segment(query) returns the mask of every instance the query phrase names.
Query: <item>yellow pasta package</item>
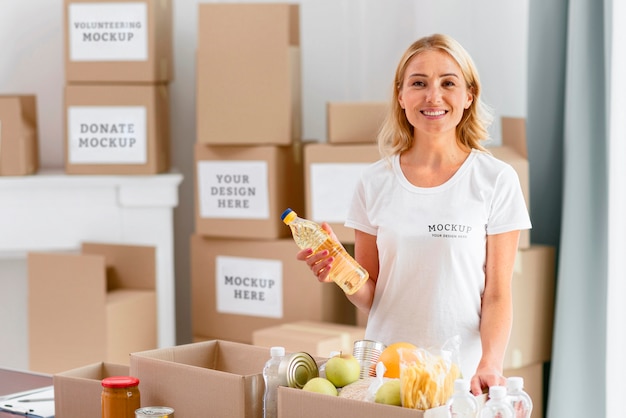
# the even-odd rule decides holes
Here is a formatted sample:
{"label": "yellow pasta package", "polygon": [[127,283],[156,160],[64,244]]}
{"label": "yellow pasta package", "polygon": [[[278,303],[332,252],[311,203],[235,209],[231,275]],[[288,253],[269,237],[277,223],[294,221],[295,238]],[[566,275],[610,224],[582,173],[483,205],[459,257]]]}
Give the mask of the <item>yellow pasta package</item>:
{"label": "yellow pasta package", "polygon": [[401,398],[403,407],[414,409],[425,410],[444,405],[452,394],[454,389],[454,381],[461,376],[458,351],[460,343],[460,337],[456,336],[451,339],[440,349],[427,349],[423,348],[411,349],[405,348],[399,349],[400,363]]}

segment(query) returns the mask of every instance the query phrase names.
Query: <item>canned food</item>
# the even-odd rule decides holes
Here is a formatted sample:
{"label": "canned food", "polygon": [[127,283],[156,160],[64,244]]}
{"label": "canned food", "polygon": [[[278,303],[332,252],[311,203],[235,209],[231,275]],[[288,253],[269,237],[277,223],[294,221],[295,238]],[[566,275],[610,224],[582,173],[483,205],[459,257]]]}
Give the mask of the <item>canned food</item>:
{"label": "canned food", "polygon": [[381,354],[386,346],[381,342],[370,340],[358,340],[354,342],[353,351],[353,355],[359,362],[361,366],[360,378],[372,377],[376,377],[376,365]]}
{"label": "canned food", "polygon": [[155,418],[174,418],[174,409],[169,407],[159,406],[149,406],[140,408],[135,411],[135,418],[142,418],[146,417]]}
{"label": "canned food", "polygon": [[319,371],[317,363],[311,355],[305,352],[296,352],[285,356],[281,361],[278,372],[281,386],[286,386],[300,389],[311,379],[319,376]]}

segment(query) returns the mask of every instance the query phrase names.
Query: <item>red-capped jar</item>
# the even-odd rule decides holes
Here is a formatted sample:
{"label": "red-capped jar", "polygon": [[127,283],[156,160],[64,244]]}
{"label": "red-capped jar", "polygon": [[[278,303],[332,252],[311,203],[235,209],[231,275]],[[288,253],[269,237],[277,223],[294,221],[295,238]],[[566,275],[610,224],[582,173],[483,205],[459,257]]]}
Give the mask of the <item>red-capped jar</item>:
{"label": "red-capped jar", "polygon": [[131,376],[114,376],[103,379],[101,383],[103,388],[101,397],[102,411],[102,418],[135,418],[135,410],[140,409],[140,393],[138,387],[139,383],[139,379]]}

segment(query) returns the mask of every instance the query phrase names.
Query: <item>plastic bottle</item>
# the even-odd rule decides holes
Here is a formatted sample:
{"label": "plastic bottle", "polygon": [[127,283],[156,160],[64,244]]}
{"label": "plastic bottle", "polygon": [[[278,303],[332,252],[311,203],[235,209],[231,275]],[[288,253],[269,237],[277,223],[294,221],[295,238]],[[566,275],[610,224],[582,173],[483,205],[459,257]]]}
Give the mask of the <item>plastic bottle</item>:
{"label": "plastic bottle", "polygon": [[296,212],[288,208],[283,213],[280,218],[290,227],[294,240],[300,249],[312,248],[314,252],[324,250],[328,250],[330,255],[335,259],[332,263],[332,267],[329,272],[329,277],[348,295],[354,294],[368,279],[368,272],[355,261],[346,251],[340,243],[336,241],[318,224],[312,221],[297,216]]}
{"label": "plastic bottle", "polygon": [[515,418],[530,418],[531,416],[533,405],[531,397],[524,390],[524,379],[516,376],[507,378],[506,386],[507,390],[507,399],[513,408],[515,414]]}
{"label": "plastic bottle", "polygon": [[505,386],[491,386],[489,389],[489,398],[482,408],[480,418],[515,418],[513,409],[507,400],[507,391]]}
{"label": "plastic bottle", "polygon": [[264,414],[264,418],[277,418],[277,390],[280,382],[279,373],[279,368],[282,360],[285,355],[285,348],[280,346],[270,347],[270,358],[266,363],[263,370],[263,376],[265,384],[264,401],[263,410]]}
{"label": "plastic bottle", "polygon": [[458,379],[454,383],[454,392],[446,404],[446,408],[448,412],[448,416],[452,418],[477,418],[479,409],[478,403],[475,397],[470,392],[470,380]]}

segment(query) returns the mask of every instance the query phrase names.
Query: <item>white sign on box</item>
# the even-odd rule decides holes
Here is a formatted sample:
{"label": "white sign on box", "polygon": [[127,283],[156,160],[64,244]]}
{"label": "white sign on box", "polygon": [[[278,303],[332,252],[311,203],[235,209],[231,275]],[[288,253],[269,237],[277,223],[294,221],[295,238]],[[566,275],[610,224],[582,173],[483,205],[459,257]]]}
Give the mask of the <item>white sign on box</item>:
{"label": "white sign on box", "polygon": [[222,313],[277,318],[283,318],[283,280],[282,273],[283,269],[282,262],[278,260],[223,256],[216,256],[216,264],[215,281],[217,298],[216,305],[217,312]]}
{"label": "white sign on box", "polygon": [[199,161],[197,166],[200,216],[204,218],[243,219],[269,219],[269,194],[268,167],[266,161]]}
{"label": "white sign on box", "polygon": [[69,51],[69,60],[74,61],[80,61],[84,62],[93,61],[146,61],[148,57],[148,35],[147,4],[140,2],[104,2],[102,3],[73,3],[69,5],[68,15]]}
{"label": "white sign on box", "polygon": [[370,163],[315,163],[310,165],[311,208],[312,212],[311,219],[317,222],[344,223],[350,206],[355,189],[362,172]]}
{"label": "white sign on box", "polygon": [[146,125],[147,109],[141,106],[74,106],[68,108],[68,154],[69,162],[73,164],[147,164],[147,138]]}

